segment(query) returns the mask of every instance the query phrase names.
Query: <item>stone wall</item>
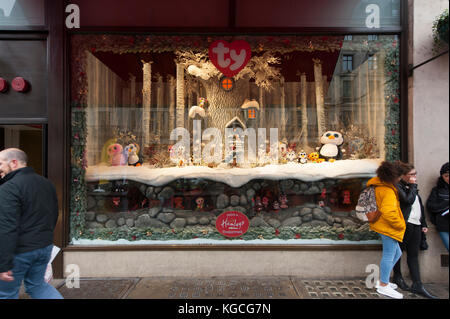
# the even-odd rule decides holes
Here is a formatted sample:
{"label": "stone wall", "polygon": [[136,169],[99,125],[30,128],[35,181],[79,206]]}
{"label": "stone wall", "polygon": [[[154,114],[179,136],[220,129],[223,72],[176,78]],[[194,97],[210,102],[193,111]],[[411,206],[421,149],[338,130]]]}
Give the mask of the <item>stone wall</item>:
{"label": "stone wall", "polygon": [[[336,210],[336,205],[326,205],[332,201],[328,197],[341,181],[332,179],[315,182],[304,182],[296,180],[288,180],[276,181],[260,180],[252,181],[239,188],[232,188],[222,183],[208,181],[188,180],[179,180],[162,187],[155,187],[131,181],[112,181],[101,185],[89,184],[88,209],[86,215],[86,229],[111,228],[161,228],[180,229],[195,226],[215,226],[216,217],[226,211],[235,210],[244,213],[249,219],[251,227],[269,227],[273,228],[307,226],[314,227],[325,226],[340,227],[357,226],[361,224],[351,207],[347,207],[343,210]],[[287,197],[287,204],[282,208],[274,206],[274,202],[279,200],[282,193]],[[356,186],[358,191],[352,197],[356,197],[366,181],[362,180],[356,180],[352,182]],[[261,204],[258,211],[255,198],[263,199],[266,195],[268,201],[267,205]],[[199,197],[204,198],[205,203],[202,208],[197,207],[195,201]],[[320,199],[322,203],[318,204]]]}

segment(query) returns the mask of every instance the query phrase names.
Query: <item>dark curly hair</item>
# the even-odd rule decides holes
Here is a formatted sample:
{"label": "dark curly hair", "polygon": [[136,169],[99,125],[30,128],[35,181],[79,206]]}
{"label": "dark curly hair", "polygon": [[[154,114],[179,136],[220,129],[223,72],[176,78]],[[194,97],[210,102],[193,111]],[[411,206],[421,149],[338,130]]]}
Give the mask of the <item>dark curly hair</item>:
{"label": "dark curly hair", "polygon": [[401,175],[404,175],[415,169],[415,168],[412,164],[403,162],[399,160],[398,159],[395,163],[396,167],[397,166],[401,173]]}
{"label": "dark curly hair", "polygon": [[392,163],[387,161],[383,161],[376,171],[377,175],[381,181],[394,184],[401,175],[403,175],[403,171],[394,163]]}

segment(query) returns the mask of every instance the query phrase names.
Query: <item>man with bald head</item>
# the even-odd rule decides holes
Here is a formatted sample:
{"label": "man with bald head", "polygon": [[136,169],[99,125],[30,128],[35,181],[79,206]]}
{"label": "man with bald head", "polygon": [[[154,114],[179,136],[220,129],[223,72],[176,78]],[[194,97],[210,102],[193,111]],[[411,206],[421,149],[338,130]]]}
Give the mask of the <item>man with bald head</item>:
{"label": "man with bald head", "polygon": [[1,179],[0,188],[0,299],[17,299],[22,281],[24,281],[26,291],[32,298],[43,299],[62,299],[60,293],[52,286],[45,282],[44,277],[53,246],[53,233],[58,217],[58,203],[55,188],[49,180],[35,173],[33,169],[27,166],[28,157],[21,149],[9,148],[0,152],[0,175]]}

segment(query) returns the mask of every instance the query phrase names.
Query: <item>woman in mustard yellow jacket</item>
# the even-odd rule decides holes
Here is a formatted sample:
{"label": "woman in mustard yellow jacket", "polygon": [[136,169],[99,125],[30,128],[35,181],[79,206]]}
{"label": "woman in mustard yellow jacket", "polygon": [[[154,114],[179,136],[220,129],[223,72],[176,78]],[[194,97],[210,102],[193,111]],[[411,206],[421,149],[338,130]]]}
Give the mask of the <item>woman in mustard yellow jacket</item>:
{"label": "woman in mustard yellow jacket", "polygon": [[384,295],[398,299],[404,298],[402,294],[396,291],[397,285],[389,282],[390,274],[394,266],[401,256],[402,253],[398,243],[403,241],[403,237],[406,229],[406,224],[401,209],[397,190],[395,186],[399,181],[403,173],[396,164],[388,162],[383,162],[378,168],[376,172],[377,176],[368,181],[367,186],[374,186],[377,205],[378,209],[381,213],[379,219],[370,224],[370,229],[380,234],[382,242],[383,248],[382,258],[380,264],[380,280],[377,284],[377,292]]}

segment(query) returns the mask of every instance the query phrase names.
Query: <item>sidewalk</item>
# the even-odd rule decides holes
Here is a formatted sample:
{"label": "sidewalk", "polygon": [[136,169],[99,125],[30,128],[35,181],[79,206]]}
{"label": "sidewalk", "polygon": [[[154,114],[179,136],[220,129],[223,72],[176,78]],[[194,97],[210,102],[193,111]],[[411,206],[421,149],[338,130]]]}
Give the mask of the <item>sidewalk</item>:
{"label": "sidewalk", "polygon": [[[53,280],[52,283],[66,299],[381,299],[390,299],[378,294],[374,288],[370,289],[366,287],[365,278],[355,278],[334,280],[322,279],[307,279],[296,277],[285,276],[283,277],[224,277],[202,278],[171,277],[135,278],[90,278],[80,279],[80,288],[69,288],[63,279]],[[442,299],[449,299],[449,283],[426,283],[425,287],[433,294]],[[426,298],[398,289],[403,294],[405,299],[426,299]],[[24,292],[22,287],[20,298],[29,298]]]}

